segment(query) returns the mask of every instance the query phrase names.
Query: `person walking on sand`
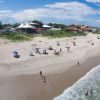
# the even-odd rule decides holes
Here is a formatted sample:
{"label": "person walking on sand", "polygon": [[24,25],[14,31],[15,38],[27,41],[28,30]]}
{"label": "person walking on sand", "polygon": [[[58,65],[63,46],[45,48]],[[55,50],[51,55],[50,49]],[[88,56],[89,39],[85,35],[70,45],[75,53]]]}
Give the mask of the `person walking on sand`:
{"label": "person walking on sand", "polygon": [[43,77],[43,81],[46,85],[46,77],[45,76]]}
{"label": "person walking on sand", "polygon": [[62,48],[60,48],[60,52],[62,52]]}
{"label": "person walking on sand", "polygon": [[79,67],[80,65],[79,60],[77,64]]}
{"label": "person walking on sand", "polygon": [[40,71],[40,76],[43,77],[42,71]]}
{"label": "person walking on sand", "polygon": [[58,47],[59,45],[60,47],[60,43],[58,42],[56,42]]}
{"label": "person walking on sand", "polygon": [[69,53],[70,50],[70,46],[68,46],[67,50]]}
{"label": "person walking on sand", "polygon": [[74,41],[72,41],[74,47],[75,45],[76,47],[76,42]]}
{"label": "person walking on sand", "polygon": [[46,77],[44,76],[43,75],[42,71],[40,71],[40,75],[44,83],[46,84]]}
{"label": "person walking on sand", "polygon": [[92,42],[91,45],[94,45],[94,42]]}
{"label": "person walking on sand", "polygon": [[70,47],[67,43],[66,45],[67,50],[69,53],[70,49]]}

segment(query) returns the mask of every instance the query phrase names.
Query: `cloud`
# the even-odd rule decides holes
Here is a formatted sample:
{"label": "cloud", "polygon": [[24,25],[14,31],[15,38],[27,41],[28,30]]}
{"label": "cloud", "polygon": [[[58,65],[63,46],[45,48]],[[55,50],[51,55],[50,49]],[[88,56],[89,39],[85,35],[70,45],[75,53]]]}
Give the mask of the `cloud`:
{"label": "cloud", "polygon": [[98,23],[100,23],[100,20],[94,20]]}
{"label": "cloud", "polygon": [[11,10],[0,10],[0,18],[4,18],[9,16],[10,17],[13,13],[13,11]]}
{"label": "cloud", "polygon": [[75,15],[73,14],[77,15],[75,14],[80,15],[85,15],[94,14],[95,12],[93,9],[85,4],[75,1],[75,2],[64,3],[58,2],[54,4],[44,5],[47,7],[51,8],[55,9],[53,8],[57,9],[61,9],[65,11],[68,15],[71,14]]}
{"label": "cloud", "polygon": [[100,3],[100,0],[85,0],[88,2],[96,3]]}
{"label": "cloud", "polygon": [[35,9],[28,9],[21,11],[15,12],[11,10],[4,10],[0,11],[0,18],[7,18],[8,15],[10,19],[15,20],[21,22],[19,21],[23,21],[28,20],[26,21],[37,19],[42,20],[40,19],[48,20],[53,19],[59,21],[57,20],[63,21],[68,20],[83,21],[85,17],[86,18],[88,16],[94,15],[98,13],[98,11],[97,11],[85,4],[75,1],[76,2],[57,2],[53,4],[44,5],[43,7]]}
{"label": "cloud", "polygon": [[100,0],[85,0],[88,2],[96,4],[98,6],[100,6]]}
{"label": "cloud", "polygon": [[30,9],[24,10],[20,12],[17,12],[12,15],[13,18],[17,20],[23,20],[28,19],[30,20],[35,19],[48,18],[63,19],[61,20],[67,19],[71,19],[82,20],[84,16],[86,16],[96,13],[95,10],[94,10],[90,7],[85,4],[78,2],[68,2],[60,3],[62,2],[57,2],[57,3],[46,5],[45,4],[43,8],[34,9]]}

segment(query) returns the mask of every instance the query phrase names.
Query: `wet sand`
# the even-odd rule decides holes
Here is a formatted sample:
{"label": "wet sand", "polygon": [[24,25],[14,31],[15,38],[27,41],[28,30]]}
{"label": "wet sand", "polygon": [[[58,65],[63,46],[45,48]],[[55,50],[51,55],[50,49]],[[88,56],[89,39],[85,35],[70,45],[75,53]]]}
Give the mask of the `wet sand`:
{"label": "wet sand", "polygon": [[65,71],[66,72],[56,74],[48,75],[43,75],[46,76],[47,82],[48,83],[44,84],[42,79],[41,78],[39,74],[30,75],[26,75],[8,76],[1,75],[0,78],[0,100],[52,100],[54,97],[59,95],[60,94],[67,88],[73,84],[79,79],[83,76],[91,69],[95,66],[100,64],[100,55],[98,56],[96,56],[89,58],[79,66],[75,66],[71,67]]}

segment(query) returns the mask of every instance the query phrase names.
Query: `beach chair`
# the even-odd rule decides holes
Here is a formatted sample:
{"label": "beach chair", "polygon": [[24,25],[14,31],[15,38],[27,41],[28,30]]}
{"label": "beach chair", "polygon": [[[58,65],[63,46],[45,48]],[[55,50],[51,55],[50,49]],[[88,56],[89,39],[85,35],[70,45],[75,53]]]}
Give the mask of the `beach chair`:
{"label": "beach chair", "polygon": [[54,52],[54,56],[55,55],[59,56],[60,54],[60,52],[55,50]]}
{"label": "beach chair", "polygon": [[58,42],[56,42],[58,47],[59,45],[60,47],[60,43]]}
{"label": "beach chair", "polygon": [[48,50],[53,50],[52,46],[49,46]]}
{"label": "beach chair", "polygon": [[20,56],[17,51],[12,52],[14,53],[14,57],[16,58],[20,58]]}
{"label": "beach chair", "polygon": [[46,55],[49,53],[45,50],[43,50],[43,54],[47,54]]}
{"label": "beach chair", "polygon": [[30,54],[30,56],[35,56],[33,53],[33,51],[31,51]]}

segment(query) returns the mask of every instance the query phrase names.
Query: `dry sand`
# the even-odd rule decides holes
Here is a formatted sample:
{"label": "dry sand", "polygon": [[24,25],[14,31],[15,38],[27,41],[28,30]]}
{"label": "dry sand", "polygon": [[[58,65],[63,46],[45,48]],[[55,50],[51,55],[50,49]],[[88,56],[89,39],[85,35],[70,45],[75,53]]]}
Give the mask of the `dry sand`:
{"label": "dry sand", "polygon": [[[60,94],[66,88],[70,86],[74,83],[81,77],[87,73],[90,69],[99,64],[100,64],[100,45],[100,40],[97,40],[97,35],[93,35],[89,34],[88,36],[84,37],[78,37],[76,41],[77,45],[76,47],[72,46],[72,42],[70,42],[75,40],[72,38],[52,39],[48,39],[39,37],[30,42],[14,43],[1,44],[0,47],[0,96],[0,100],[51,100],[56,96]],[[62,49],[63,49],[64,53],[63,53],[59,56],[55,56],[52,51],[49,51],[49,55],[35,55],[35,57],[31,57],[29,56],[29,52],[31,48],[31,44],[38,44],[37,47],[46,48],[50,45],[52,45],[54,49],[58,49],[60,48],[56,46],[56,41],[60,41]],[[21,54],[21,58],[17,59],[13,58],[12,53],[13,50],[17,50]],[[39,73],[40,70],[42,70],[43,74],[46,78],[47,82],[45,85],[43,81],[40,76]],[[68,42],[71,47],[71,52],[67,52],[65,46]],[[91,40],[93,40],[93,41],[95,45],[90,45],[92,44],[86,42]],[[80,61],[81,65],[80,66],[76,66],[78,61]],[[43,42],[38,42],[41,41]]]}

